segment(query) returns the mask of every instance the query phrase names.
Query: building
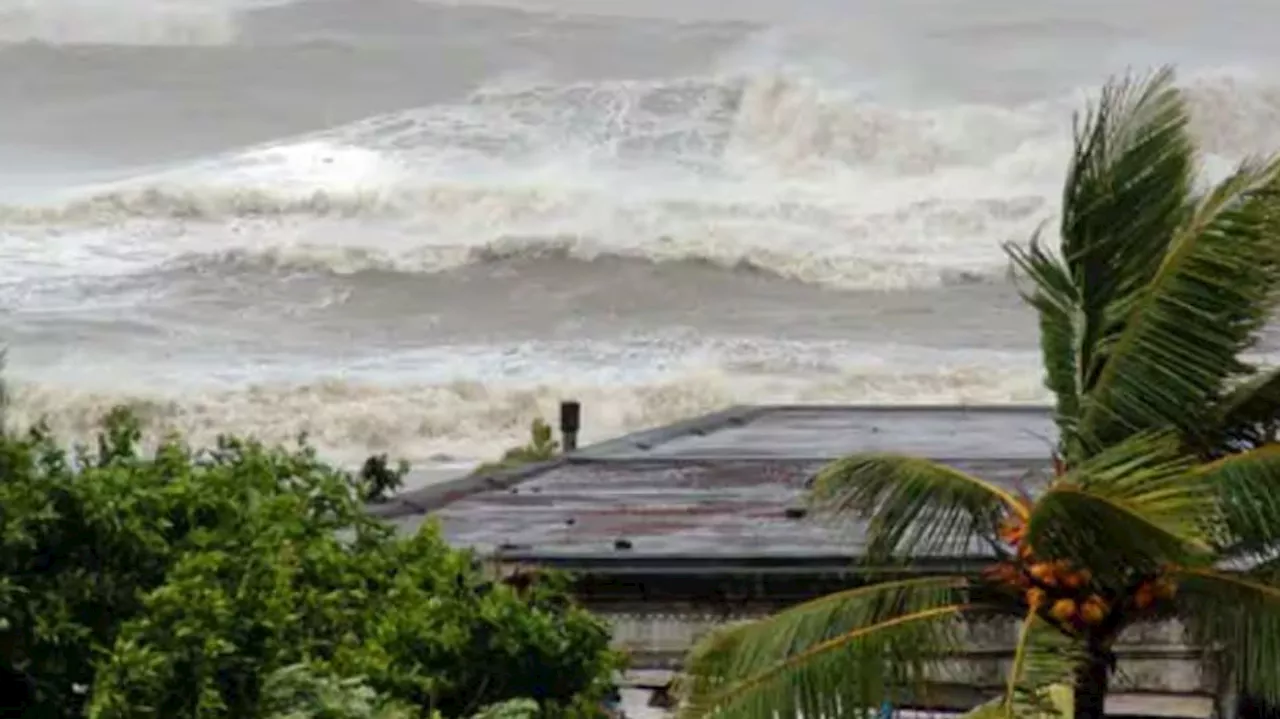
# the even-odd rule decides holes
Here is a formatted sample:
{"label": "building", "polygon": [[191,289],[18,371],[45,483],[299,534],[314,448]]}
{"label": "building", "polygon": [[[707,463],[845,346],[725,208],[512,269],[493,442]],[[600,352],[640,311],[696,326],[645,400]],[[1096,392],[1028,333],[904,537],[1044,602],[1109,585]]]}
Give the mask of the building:
{"label": "building", "polygon": [[[434,515],[451,543],[469,547],[507,567],[552,566],[575,572],[581,601],[613,622],[616,641],[633,655],[632,683],[660,693],[694,639],[716,624],[755,616],[863,582],[878,571],[860,563],[862,544],[858,530],[832,528],[807,515],[803,500],[807,482],[829,461],[856,451],[893,451],[932,457],[1011,488],[1034,489],[1048,477],[1054,430],[1048,409],[1032,407],[925,407],[759,406],[738,408],[583,448],[552,462],[489,477],[468,477],[405,495],[373,510],[409,531]],[[1124,689],[1114,693],[1107,710],[1114,715],[1204,717],[1213,713],[1218,682],[1176,625],[1164,625],[1126,637],[1118,649]],[[1002,624],[970,627],[973,650],[963,661],[962,680],[931,695],[931,709],[964,709],[1002,688],[1002,667],[1011,657],[1015,627]],[[942,572],[984,560],[980,547],[969,553],[926,558],[894,572]]]}

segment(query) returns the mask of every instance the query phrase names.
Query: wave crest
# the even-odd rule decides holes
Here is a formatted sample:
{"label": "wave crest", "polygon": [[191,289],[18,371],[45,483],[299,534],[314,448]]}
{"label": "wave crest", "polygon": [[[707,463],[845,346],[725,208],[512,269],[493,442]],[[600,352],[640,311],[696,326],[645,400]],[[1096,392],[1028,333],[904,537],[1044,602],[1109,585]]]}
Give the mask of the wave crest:
{"label": "wave crest", "polygon": [[[235,261],[315,270],[433,272],[496,259],[557,254],[578,259],[617,256],[654,261],[703,261],[726,267],[759,269],[796,280],[840,287],[892,289],[971,280],[1004,272],[999,242],[1022,239],[1055,214],[1069,139],[1066,98],[1011,107],[971,105],[927,109],[892,107],[797,75],[758,75],[486,88],[459,103],[379,116],[319,134],[44,203],[0,207],[0,224],[16,233],[55,228],[61,245],[79,228],[111,229],[124,244],[170,232],[170,245],[148,247],[142,272],[161,264]],[[1228,159],[1276,137],[1280,92],[1256,78],[1225,72],[1190,77],[1187,88],[1207,150]]]}
{"label": "wave crest", "polygon": [[[616,222],[602,235],[538,234],[540,228],[530,227],[531,234],[486,236],[480,229],[471,242],[447,242],[451,235],[407,228],[376,230],[354,220],[347,231],[327,230],[328,241],[321,237],[271,244],[255,239],[281,230],[274,222],[240,229],[237,246],[216,251],[206,248],[180,255],[170,262],[171,267],[204,269],[224,265],[273,271],[353,274],[370,271],[433,274],[472,265],[547,258],[591,262],[618,258],[655,263],[703,263],[731,270],[757,272],[800,282],[844,289],[898,289],[978,282],[1001,276],[1007,267],[997,248],[983,254],[966,254],[965,239],[989,226],[987,216],[1021,219],[1033,216],[1042,204],[1031,197],[961,208],[923,203],[909,208],[913,219],[875,215],[829,236],[776,223],[745,228],[743,218],[690,222],[638,223]],[[956,236],[955,227],[965,227],[965,234]]]}

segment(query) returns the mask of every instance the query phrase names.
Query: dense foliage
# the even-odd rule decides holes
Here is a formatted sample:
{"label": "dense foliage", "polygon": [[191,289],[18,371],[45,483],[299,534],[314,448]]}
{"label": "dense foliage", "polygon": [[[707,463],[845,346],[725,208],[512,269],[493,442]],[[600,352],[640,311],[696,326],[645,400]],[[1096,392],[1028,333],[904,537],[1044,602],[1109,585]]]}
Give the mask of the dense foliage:
{"label": "dense foliage", "polygon": [[[206,450],[194,450],[175,438],[152,452],[142,452],[138,424],[121,411],[108,419],[96,448],[67,452],[44,430],[0,437],[0,669],[24,674],[35,687],[31,716],[109,719],[256,717],[432,716],[466,717],[493,703],[521,697],[535,699],[546,716],[593,711],[616,666],[604,625],[571,602],[564,579],[551,573],[517,587],[490,579],[471,555],[447,547],[431,525],[405,539],[364,513],[362,499],[376,493],[364,480],[325,466],[305,444],[292,451],[229,438]],[[290,707],[289,693],[310,699]]]}
{"label": "dense foliage", "polygon": [[[1045,715],[1067,707],[1080,719],[1098,719],[1117,671],[1114,645],[1125,630],[1141,624],[1180,620],[1236,689],[1273,702],[1280,699],[1280,446],[1275,443],[1275,423],[1280,414],[1280,368],[1259,368],[1248,355],[1280,301],[1280,156],[1250,160],[1216,185],[1201,187],[1186,101],[1167,68],[1142,81],[1111,82],[1076,130],[1056,247],[1038,236],[1028,245],[1009,248],[1040,321],[1047,386],[1055,393],[1058,445],[1034,494],[985,480],[940,461],[889,454],[859,454],[831,464],[814,481],[814,498],[829,515],[864,529],[868,554],[875,563],[947,559],[955,574],[878,583],[822,598],[757,623],[740,626],[711,636],[690,658],[687,715],[760,719],[862,715],[888,701],[909,701],[954,669],[944,659],[963,649],[960,621],[1010,621],[1020,627],[1003,698],[982,715]],[[1065,685],[1075,690],[1068,704],[1050,690]]]}
{"label": "dense foliage", "polygon": [[[318,675],[307,665],[295,665],[277,670],[267,677],[263,691],[263,707],[268,719],[412,719],[419,714],[413,707],[387,698],[371,689],[365,681],[358,677],[341,678],[330,675]],[[488,705],[470,719],[534,719],[542,713],[541,707],[531,699],[521,698]],[[431,719],[439,719],[439,712],[434,712]]]}

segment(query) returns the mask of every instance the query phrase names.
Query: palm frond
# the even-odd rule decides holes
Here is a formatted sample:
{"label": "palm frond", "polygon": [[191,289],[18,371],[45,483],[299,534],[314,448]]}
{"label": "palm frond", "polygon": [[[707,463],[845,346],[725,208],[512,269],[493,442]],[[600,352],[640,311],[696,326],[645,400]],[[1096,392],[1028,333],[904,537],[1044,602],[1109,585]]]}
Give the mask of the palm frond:
{"label": "palm frond", "polygon": [[1188,129],[1189,112],[1184,98],[1175,85],[1175,72],[1167,65],[1146,77],[1124,77],[1106,83],[1098,100],[1076,124],[1074,152],[1064,187],[1061,229],[1063,255],[1074,277],[1085,282],[1081,285],[1086,301],[1110,300],[1144,283],[1153,273],[1181,219],[1195,180],[1195,146]]}
{"label": "palm frond", "polygon": [[1251,574],[1232,574],[1204,569],[1187,569],[1178,574],[1178,611],[1197,644],[1215,650],[1220,667],[1234,678],[1241,690],[1273,703],[1280,702],[1280,587],[1264,578]]}
{"label": "palm frond", "polygon": [[815,479],[812,498],[821,509],[837,517],[870,520],[866,528],[867,557],[881,559],[898,554],[916,557],[963,554],[980,537],[994,537],[1001,517],[1011,513],[1024,517],[1026,512],[1018,498],[1003,488],[944,464],[921,458],[884,454],[862,454],[841,459],[824,468]]}
{"label": "palm frond", "polygon": [[1107,344],[1107,357],[1089,389],[1077,431],[1095,448],[1109,446],[1133,434],[1153,428],[1174,426],[1191,439],[1202,439],[1207,410],[1213,406],[1233,377],[1249,372],[1238,356],[1255,342],[1280,284],[1280,244],[1275,241],[1279,224],[1275,205],[1280,193],[1280,161],[1275,160],[1247,162],[1200,200],[1178,227],[1159,266],[1147,284],[1115,307],[1120,330]]}
{"label": "palm frond", "polygon": [[1254,450],[1226,457],[1197,467],[1194,474],[1214,488],[1218,495],[1218,510],[1222,519],[1220,535],[1214,538],[1219,549],[1229,558],[1271,555],[1280,545],[1280,444],[1270,444]]}
{"label": "palm frond", "polygon": [[[1060,442],[1067,443],[1074,437],[1082,391],[1081,369],[1084,365],[1083,346],[1080,342],[1084,317],[1081,313],[1081,299],[1068,267],[1044,247],[1039,231],[1025,247],[1009,242],[1004,247],[1013,264],[1015,272],[1031,280],[1034,287],[1019,289],[1023,299],[1038,311],[1042,354],[1046,373],[1046,386],[1056,397],[1056,420],[1060,430]],[[1064,448],[1066,455],[1076,454]]]}
{"label": "palm frond", "polygon": [[1047,622],[1033,609],[1024,618],[1020,629],[1013,662],[1008,674],[1005,694],[1000,701],[1005,717],[1055,717],[1062,708],[1060,698],[1053,695],[1052,687],[1065,685],[1072,686],[1077,672],[1085,659],[1085,653],[1080,641],[1069,637]]}
{"label": "palm frond", "polygon": [[[1061,226],[1061,259],[1052,273],[1042,257],[1036,264],[1040,271],[1030,273],[1042,296],[1057,295],[1074,303],[1069,308],[1052,306],[1047,317],[1044,305],[1040,304],[1042,327],[1049,322],[1061,336],[1046,338],[1046,365],[1063,363],[1062,346],[1069,339],[1077,395],[1059,413],[1066,447],[1077,445],[1075,434],[1085,398],[1107,360],[1114,336],[1123,328],[1123,309],[1152,277],[1185,214],[1195,177],[1194,145],[1187,128],[1189,119],[1186,103],[1174,84],[1174,72],[1166,66],[1147,78],[1126,77],[1106,84],[1097,103],[1076,123],[1075,148],[1064,187]],[[1051,389],[1057,392],[1068,383],[1051,375]],[[1070,278],[1071,293],[1062,292],[1064,275]],[[1064,321],[1069,318],[1072,330],[1067,337]]]}
{"label": "palm frond", "polygon": [[1277,423],[1280,419],[1280,366],[1257,373],[1230,390],[1218,404],[1214,425],[1219,431],[1218,446],[1256,447],[1276,439]]}
{"label": "palm frond", "polygon": [[957,617],[975,607],[964,602],[965,577],[931,577],[884,583],[841,592],[793,608],[761,621],[733,626],[711,634],[696,647],[687,660],[681,690],[685,698],[682,719],[693,719],[712,715],[740,719],[786,719],[847,716],[875,709],[901,692],[917,691],[957,644]]}
{"label": "palm frond", "polygon": [[1116,587],[1130,571],[1152,570],[1168,562],[1181,561],[1208,551],[1216,496],[1206,477],[1192,473],[1193,461],[1181,451],[1177,437],[1171,433],[1138,435],[1089,459],[1054,482],[1035,504],[1028,525],[1027,539],[1039,557],[1064,558],[1091,569],[1099,579]]}

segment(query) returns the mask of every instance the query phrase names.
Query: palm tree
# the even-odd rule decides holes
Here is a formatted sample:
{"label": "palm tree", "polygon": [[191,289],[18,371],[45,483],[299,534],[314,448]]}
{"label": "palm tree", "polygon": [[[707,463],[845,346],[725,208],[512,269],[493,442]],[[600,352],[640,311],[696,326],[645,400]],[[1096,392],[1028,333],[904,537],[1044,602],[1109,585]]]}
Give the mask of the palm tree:
{"label": "palm tree", "polygon": [[944,660],[960,649],[966,622],[1015,621],[1020,629],[999,713],[1051,714],[1050,686],[1073,687],[1073,716],[1100,718],[1114,666],[1113,644],[1122,630],[1141,623],[1180,620],[1246,694],[1269,699],[1280,697],[1280,448],[1270,425],[1280,409],[1280,368],[1261,370],[1246,358],[1280,296],[1280,159],[1250,160],[1216,185],[1201,188],[1186,102],[1167,67],[1146,77],[1112,80],[1075,127],[1075,147],[1065,184],[1059,248],[1053,252],[1038,232],[1026,246],[1007,246],[1026,299],[1039,314],[1047,386],[1055,393],[1058,436],[1051,475],[1032,497],[929,460],[888,454],[852,455],[825,468],[814,482],[813,499],[826,514],[865,529],[869,560],[881,567],[915,558],[964,555],[990,557],[953,575],[900,578],[826,596],[761,621],[727,628],[703,640],[686,661],[684,715],[758,719],[859,715],[927,689],[950,665]]}

